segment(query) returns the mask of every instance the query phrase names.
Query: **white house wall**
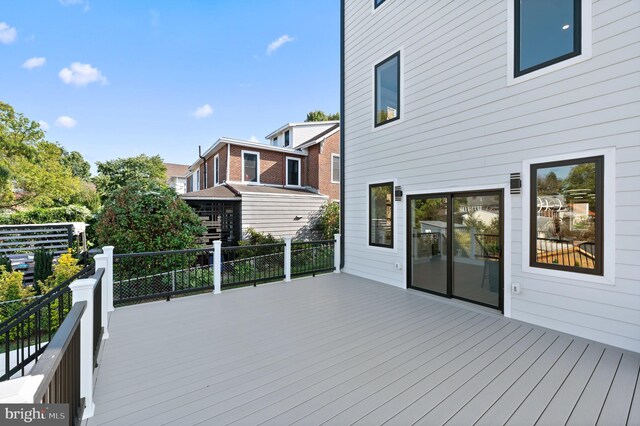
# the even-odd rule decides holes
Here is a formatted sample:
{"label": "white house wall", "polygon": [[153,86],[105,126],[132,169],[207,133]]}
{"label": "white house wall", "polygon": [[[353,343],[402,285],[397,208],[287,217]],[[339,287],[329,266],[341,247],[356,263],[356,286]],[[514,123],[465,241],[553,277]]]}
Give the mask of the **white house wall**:
{"label": "white house wall", "polygon": [[[304,237],[309,230],[309,222],[319,210],[323,203],[327,201],[327,197],[302,195],[298,196],[262,194],[242,194],[242,225],[243,231],[250,227],[264,233],[269,233],[278,237]],[[298,216],[300,220],[293,220]]]}
{"label": "white house wall", "polygon": [[[519,282],[522,294],[505,294],[505,313],[519,319],[640,352],[640,96],[640,1],[597,1],[593,3],[593,57],[589,60],[507,87],[507,1],[415,1],[387,0],[374,12],[371,1],[345,0],[345,108],[344,112],[345,210],[345,272],[402,287],[406,287],[405,200],[395,203],[395,249],[369,248],[367,241],[367,195],[369,182],[393,181],[406,193],[420,193],[449,188],[502,187],[509,184],[509,174],[523,171],[523,160],[607,148],[615,148],[615,212],[605,211],[605,220],[615,215],[615,270],[613,286],[522,272],[522,196],[505,194],[511,206],[505,232],[512,249],[506,258],[505,283]],[[373,129],[373,66],[396,52],[401,50],[401,120]]]}

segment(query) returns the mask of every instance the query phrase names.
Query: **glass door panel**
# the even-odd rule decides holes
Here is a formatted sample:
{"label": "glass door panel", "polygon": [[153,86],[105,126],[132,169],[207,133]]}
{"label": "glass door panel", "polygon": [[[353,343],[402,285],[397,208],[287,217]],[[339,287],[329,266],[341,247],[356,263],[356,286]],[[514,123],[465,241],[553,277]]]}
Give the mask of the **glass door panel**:
{"label": "glass door panel", "polygon": [[452,225],[453,231],[452,262],[452,296],[486,305],[500,307],[501,236],[502,223],[501,216],[501,196],[500,192],[492,193],[485,192],[473,194],[452,194]]}
{"label": "glass door panel", "polygon": [[448,270],[447,253],[448,219],[448,197],[420,197],[410,198],[409,204],[410,214],[410,254],[411,286],[417,288],[446,295],[448,294]]}

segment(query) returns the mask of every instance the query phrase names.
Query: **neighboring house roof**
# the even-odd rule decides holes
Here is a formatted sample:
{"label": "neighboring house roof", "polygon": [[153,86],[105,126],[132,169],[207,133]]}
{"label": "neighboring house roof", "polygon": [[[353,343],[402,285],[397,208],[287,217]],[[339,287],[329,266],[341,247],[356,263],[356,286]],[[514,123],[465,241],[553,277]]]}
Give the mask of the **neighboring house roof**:
{"label": "neighboring house roof", "polygon": [[273,137],[286,129],[292,127],[314,126],[318,126],[330,124],[339,124],[339,121],[335,120],[336,121],[320,121],[308,122],[292,123],[288,123],[282,126],[276,130],[264,137],[268,140],[272,139]]}
{"label": "neighboring house roof", "polygon": [[171,163],[164,163],[166,170],[166,176],[168,180],[172,177],[184,177],[188,174],[189,170],[189,166],[187,165]]}
{"label": "neighboring house roof", "polygon": [[197,191],[189,192],[179,196],[184,199],[198,200],[199,199],[213,199],[211,198],[230,200],[235,199],[239,199],[239,194],[231,188],[227,187],[229,186],[225,184]]}
{"label": "neighboring house roof", "polygon": [[302,149],[307,148],[320,142],[321,142],[330,136],[334,134],[340,130],[340,125],[339,123],[332,126],[328,129],[324,131],[305,142],[297,146],[297,149]]}
{"label": "neighboring house roof", "polygon": [[235,184],[235,183],[231,186],[241,194],[246,193],[251,193],[285,195],[301,195],[316,196],[326,198],[326,196],[317,193],[304,188],[285,188],[276,186],[262,185],[255,185]]}
{"label": "neighboring house roof", "polygon": [[191,192],[181,195],[181,198],[193,200],[204,199],[230,200],[239,199],[244,194],[271,194],[275,195],[308,196],[313,196],[323,198],[327,198],[326,196],[303,188],[284,188],[275,186],[261,185],[257,185],[233,184],[225,183],[221,185],[197,191]]}
{"label": "neighboring house roof", "polygon": [[[307,153],[299,150],[300,149],[277,147],[263,143],[236,139],[225,137],[221,137],[208,149],[201,155],[204,157],[208,157],[213,152],[218,149],[223,145],[227,144],[239,146],[251,149],[257,149],[273,151],[302,156],[307,156]],[[190,170],[204,161],[200,158],[188,167]]]}

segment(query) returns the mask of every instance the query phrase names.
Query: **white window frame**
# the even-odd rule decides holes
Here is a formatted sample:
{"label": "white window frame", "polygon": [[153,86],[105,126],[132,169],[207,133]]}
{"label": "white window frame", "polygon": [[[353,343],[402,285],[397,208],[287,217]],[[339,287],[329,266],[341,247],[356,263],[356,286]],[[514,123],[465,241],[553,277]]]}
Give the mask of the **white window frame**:
{"label": "white window frame", "polygon": [[[615,148],[601,149],[577,152],[532,159],[523,161],[522,170],[522,267],[524,273],[547,276],[570,280],[575,280],[599,284],[615,285],[615,219],[616,215],[615,206],[615,179],[616,155]],[[532,164],[536,164],[585,158],[604,156],[603,185],[603,252],[602,256],[604,274],[601,276],[570,271],[564,271],[530,266],[530,232],[531,220],[530,215],[531,179],[530,172]]]}
{"label": "white window frame", "polygon": [[[260,184],[260,153],[255,151],[241,150],[242,162],[242,171],[241,182],[249,184]],[[256,173],[257,181],[255,182],[245,180],[245,154],[256,155],[257,158],[256,163]]]}
{"label": "white window frame", "polygon": [[[300,158],[292,157],[287,156],[285,160],[286,164],[285,171],[285,186],[290,186],[301,187],[302,163]],[[297,161],[298,163],[298,183],[296,184],[290,184],[288,180],[289,174],[289,160]]]}
{"label": "white window frame", "polygon": [[220,183],[219,157],[219,153],[214,156],[214,164],[213,168],[214,178],[214,186],[218,186]]}
{"label": "white window frame", "polygon": [[515,43],[515,13],[514,0],[505,0],[507,3],[508,16],[507,21],[507,85],[509,86],[533,79],[576,64],[587,60],[592,57],[592,0],[581,0],[581,54],[568,59],[528,73],[518,77],[514,77]]}
{"label": "white window frame", "polygon": [[[331,153],[331,183],[335,183],[339,185],[340,181],[335,179],[334,172],[334,161],[337,161],[339,166],[340,166],[340,154]],[[339,179],[339,175],[338,178]]]}
{"label": "white window frame", "polygon": [[[391,178],[387,179],[380,179],[373,181],[366,182],[365,186],[366,196],[365,216],[366,220],[366,229],[364,243],[367,249],[380,252],[389,253],[398,253],[398,203],[402,203],[395,200],[395,188],[398,184],[396,178]],[[370,189],[371,185],[390,183],[392,183],[392,193],[393,211],[392,215],[393,239],[393,247],[384,247],[372,245],[369,244],[370,238]]]}
{"label": "white window frame", "polygon": [[199,191],[200,189],[200,169],[198,168],[195,173],[194,186],[194,191]]}
{"label": "white window frame", "polygon": [[[370,115],[371,125],[371,129],[373,132],[382,131],[385,129],[391,128],[404,122],[406,114],[404,102],[405,95],[404,80],[404,52],[404,46],[403,46],[385,51],[385,55],[380,55],[377,60],[375,60],[371,66],[371,111]],[[400,116],[399,118],[376,126],[375,116],[376,100],[376,66],[397,53],[399,53],[399,66],[400,70],[399,79],[399,86],[400,94],[399,99],[400,105]],[[382,5],[387,3],[388,0]]]}

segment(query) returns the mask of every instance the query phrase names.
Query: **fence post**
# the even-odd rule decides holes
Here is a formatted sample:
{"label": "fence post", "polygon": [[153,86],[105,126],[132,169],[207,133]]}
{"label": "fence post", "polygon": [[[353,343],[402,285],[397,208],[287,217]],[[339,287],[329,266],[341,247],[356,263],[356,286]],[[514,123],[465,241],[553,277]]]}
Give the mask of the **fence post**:
{"label": "fence post", "polygon": [[113,281],[114,277],[113,272],[113,256],[114,246],[106,246],[102,249],[104,254],[108,256],[108,267],[105,273],[106,281],[102,284],[106,284],[107,290],[107,297],[106,301],[107,305],[107,312],[114,312],[114,291]]}
{"label": "fence post", "polygon": [[87,305],[80,322],[80,396],[85,398],[85,407],[82,420],[92,417],[94,413],[95,405],[93,401],[93,378],[94,362],[93,349],[93,291],[96,280],[92,278],[75,280],[70,286],[73,293],[73,303],[86,301]]}
{"label": "fence post", "polygon": [[340,273],[341,246],[340,244],[341,238],[341,234],[334,234],[334,241],[335,239],[334,246],[334,273]]}
{"label": "fence post", "polygon": [[285,275],[284,282],[291,282],[291,255],[292,237],[288,237],[284,237],[285,246],[284,255],[284,273]]}
{"label": "fence post", "polygon": [[213,259],[214,281],[214,294],[221,294],[221,276],[222,272],[221,251],[222,247],[221,246],[221,241],[213,241]]}
{"label": "fence post", "polygon": [[101,309],[102,311],[101,316],[102,320],[103,334],[102,339],[104,340],[108,339],[109,335],[108,330],[108,316],[107,303],[108,291],[106,283],[107,277],[108,263],[109,259],[106,254],[99,254],[94,256],[95,266],[96,271],[102,267],[105,271],[102,280],[102,300]]}

